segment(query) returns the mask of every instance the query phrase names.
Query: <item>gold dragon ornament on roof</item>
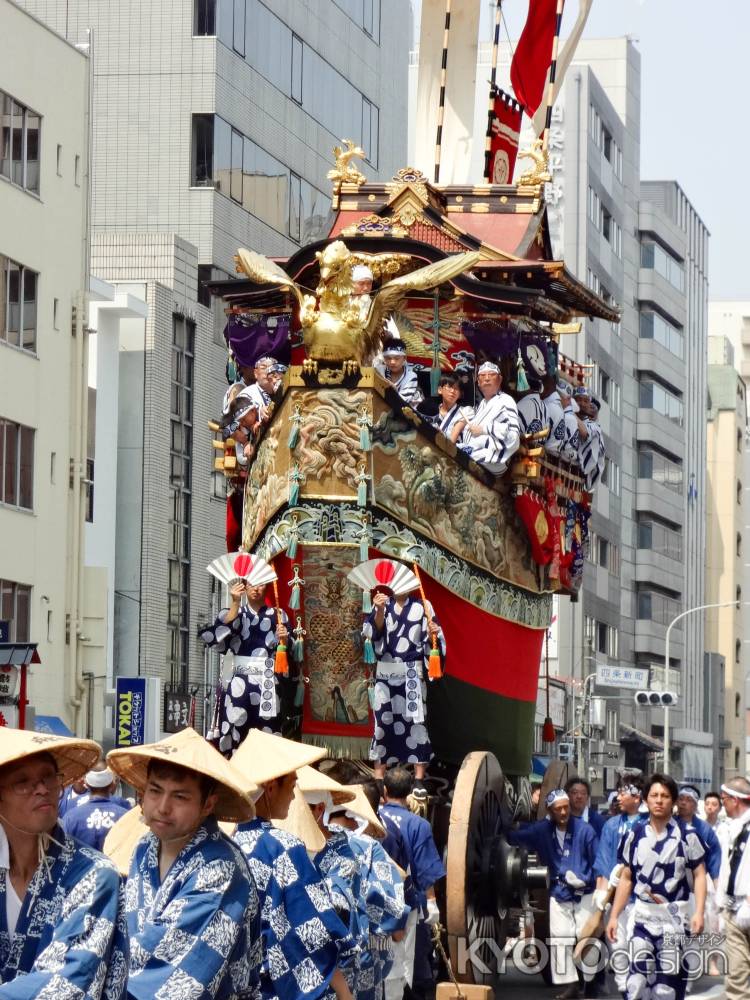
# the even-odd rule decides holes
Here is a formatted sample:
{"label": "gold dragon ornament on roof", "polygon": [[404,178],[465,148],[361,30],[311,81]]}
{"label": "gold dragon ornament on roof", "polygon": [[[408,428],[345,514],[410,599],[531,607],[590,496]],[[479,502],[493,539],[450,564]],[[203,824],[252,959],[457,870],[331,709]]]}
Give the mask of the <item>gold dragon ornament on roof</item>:
{"label": "gold dragon ornament on roof", "polygon": [[[239,249],[237,256],[238,269],[257,284],[272,284],[290,291],[297,299],[300,323],[307,357],[303,367],[307,372],[316,372],[319,361],[340,363],[347,372],[356,370],[360,364],[369,364],[379,348],[383,332],[383,324],[389,313],[396,309],[408,292],[430,290],[472,268],[480,259],[480,253],[475,251],[457,254],[407,273],[397,274],[408,267],[412,259],[408,254],[388,253],[380,254],[352,253],[343,241],[337,239],[317,253],[320,279],[314,294],[307,293],[275,262],[253,251]],[[399,276],[385,282],[372,296],[354,295],[352,268],[359,264],[368,265],[376,279],[395,273]]]}
{"label": "gold dragon ornament on roof", "polygon": [[365,159],[367,153],[360,147],[355,145],[351,139],[345,139],[342,146],[334,146],[335,167],[328,171],[327,178],[335,183],[333,187],[337,188],[344,184],[352,184],[359,186],[365,183],[366,177],[351,162],[354,158]]}

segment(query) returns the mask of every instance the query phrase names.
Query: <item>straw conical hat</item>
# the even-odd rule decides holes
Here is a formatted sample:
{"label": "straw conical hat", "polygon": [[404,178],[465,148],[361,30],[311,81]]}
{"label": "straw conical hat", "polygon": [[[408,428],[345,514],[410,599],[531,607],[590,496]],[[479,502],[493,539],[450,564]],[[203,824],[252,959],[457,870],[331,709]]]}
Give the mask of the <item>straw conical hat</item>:
{"label": "straw conical hat", "polygon": [[346,811],[367,821],[368,825],[364,832],[377,839],[382,839],[386,833],[385,827],[373,809],[361,785],[345,786],[355,793],[354,800],[345,806]]}
{"label": "straw conical hat", "polygon": [[103,754],[100,746],[92,740],[72,738],[0,726],[0,767],[17,762],[31,755],[48,752],[54,759],[64,785],[68,785],[88,772]]}
{"label": "straw conical hat", "polygon": [[355,789],[343,785],[319,771],[309,766],[304,766],[298,770],[297,788],[303,793],[314,792],[330,792],[334,806],[355,802]]}
{"label": "straw conical hat", "polygon": [[326,839],[319,826],[300,788],[296,786],[294,790],[294,796],[290,804],[287,816],[283,819],[271,819],[273,826],[292,834],[301,840],[309,852],[316,854],[326,846]]}
{"label": "straw conical hat", "polygon": [[145,824],[140,806],[136,805],[121,817],[112,827],[106,837],[103,846],[103,853],[109,857],[123,876],[128,874],[133,853],[138,843],[143,836],[148,833],[148,828]]}
{"label": "straw conical hat", "polygon": [[325,749],[301,743],[272,734],[265,733],[257,729],[252,729],[234,753],[231,760],[232,768],[255,785],[262,785],[274,779],[298,770],[321,759],[327,755]]}
{"label": "straw conical hat", "polygon": [[157,760],[183,767],[216,781],[217,804],[214,809],[215,818],[230,821],[246,821],[254,816],[253,796],[259,791],[256,785],[231,766],[209,743],[192,728],[187,728],[156,743],[111,751],[107,758],[108,765],[121,777],[142,793],[145,789],[148,767],[150,760]]}

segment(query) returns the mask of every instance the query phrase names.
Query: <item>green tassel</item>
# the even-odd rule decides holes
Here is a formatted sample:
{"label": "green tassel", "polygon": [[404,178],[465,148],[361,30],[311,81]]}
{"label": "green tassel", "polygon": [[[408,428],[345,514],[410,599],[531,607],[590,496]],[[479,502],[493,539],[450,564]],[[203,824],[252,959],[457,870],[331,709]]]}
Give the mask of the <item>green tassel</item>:
{"label": "green tassel", "polygon": [[293,641],[293,656],[298,663],[303,661],[304,656],[304,640],[301,638],[295,638]]}
{"label": "green tassel", "polygon": [[290,487],[289,502],[289,506],[293,507],[298,505],[299,497],[299,480],[293,480]]}
{"label": "green tassel", "polygon": [[369,591],[363,591],[362,604],[362,609],[363,613],[369,614],[372,610],[372,604],[371,595]]}
{"label": "green tassel", "polygon": [[297,532],[290,532],[288,545],[287,548],[287,555],[289,559],[295,559],[297,554],[298,544],[298,536]]}
{"label": "green tassel", "polygon": [[520,392],[528,391],[529,387],[521,352],[519,347],[517,359],[517,371],[516,390]]}
{"label": "green tassel", "polygon": [[360,543],[360,561],[364,561],[368,560],[369,556],[369,542],[367,538],[364,538]]}
{"label": "green tassel", "polygon": [[297,709],[303,706],[304,700],[304,682],[301,678],[298,683],[296,692],[295,693],[295,697],[294,704]]}
{"label": "green tassel", "polygon": [[299,441],[300,431],[299,423],[293,419],[291,423],[288,438],[288,446],[290,450],[295,449]]}
{"label": "green tassel", "polygon": [[363,507],[367,506],[367,482],[365,478],[359,482],[358,487],[358,506]]}
{"label": "green tassel", "polygon": [[360,424],[360,449],[363,451],[371,451],[371,442],[369,426],[368,424],[364,422]]}
{"label": "green tassel", "polygon": [[373,664],[377,663],[372,642],[369,637],[364,640],[364,662],[367,664]]}
{"label": "green tassel", "polygon": [[374,710],[375,699],[375,695],[374,686],[369,683],[367,691],[369,704],[371,710]]}
{"label": "green tassel", "polygon": [[292,586],[291,598],[290,599],[289,608],[292,610],[296,610],[300,608],[300,585],[296,583]]}

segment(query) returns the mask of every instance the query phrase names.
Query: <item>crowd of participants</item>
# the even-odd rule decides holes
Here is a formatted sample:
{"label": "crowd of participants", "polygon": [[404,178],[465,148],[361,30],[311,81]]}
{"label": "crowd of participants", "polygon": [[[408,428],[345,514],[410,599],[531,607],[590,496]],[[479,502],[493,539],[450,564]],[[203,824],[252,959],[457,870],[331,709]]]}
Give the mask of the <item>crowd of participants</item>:
{"label": "crowd of participants", "polygon": [[[314,767],[325,751],[253,729],[228,761],[192,728],[151,745],[111,751],[105,763],[95,742],[2,728],[0,742],[0,998],[184,1000],[244,998],[400,1000],[432,985],[430,926],[439,921],[434,885],[445,875],[428,823],[406,806],[414,779],[408,769],[391,767],[382,783],[364,779],[355,765],[340,761],[330,773]],[[115,794],[120,778],[136,791],[137,806]]]}
{"label": "crowd of participants", "polygon": [[[708,792],[703,800],[694,785],[678,784],[667,774],[625,773],[610,799],[607,818],[590,805],[590,785],[577,776],[547,794],[545,819],[521,826],[510,835],[511,842],[532,849],[549,868],[549,965],[552,982],[564,987],[559,998],[621,996],[627,1000],[682,1000],[700,974],[725,975],[725,997],[730,1000],[750,997],[750,852],[745,852],[750,830],[750,783],[743,776],[729,779],[719,792]],[[603,929],[607,952],[596,944],[596,924]],[[581,950],[582,939],[594,946]]]}

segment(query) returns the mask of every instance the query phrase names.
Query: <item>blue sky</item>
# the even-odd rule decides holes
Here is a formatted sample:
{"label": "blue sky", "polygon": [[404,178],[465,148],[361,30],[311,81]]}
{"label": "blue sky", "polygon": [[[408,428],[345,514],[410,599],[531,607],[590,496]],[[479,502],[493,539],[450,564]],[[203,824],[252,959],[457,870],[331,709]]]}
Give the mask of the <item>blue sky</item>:
{"label": "blue sky", "polygon": [[[747,100],[750,53],[750,0],[712,0],[711,4],[694,0],[594,0],[584,37],[609,37],[629,35],[635,39],[642,58],[641,172],[644,179],[674,179],[679,182],[711,232],[709,272],[711,299],[750,299],[750,255],[746,247],[750,223],[750,135],[750,111]],[[528,7],[527,0],[504,0],[503,11],[511,38],[518,38]],[[578,0],[567,0],[562,32],[565,37],[578,12]],[[490,35],[490,3],[482,0],[483,38]],[[414,2],[416,19],[420,4]]]}

